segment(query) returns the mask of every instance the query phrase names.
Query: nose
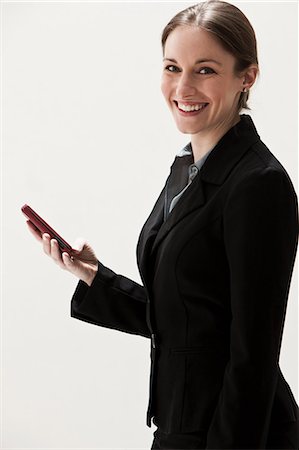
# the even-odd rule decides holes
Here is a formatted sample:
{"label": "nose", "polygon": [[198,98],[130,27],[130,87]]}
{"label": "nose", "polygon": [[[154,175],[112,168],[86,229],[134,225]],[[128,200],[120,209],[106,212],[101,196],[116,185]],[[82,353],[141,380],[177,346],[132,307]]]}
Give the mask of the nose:
{"label": "nose", "polygon": [[186,73],[181,73],[181,75],[178,80],[177,83],[176,90],[176,94],[177,98],[182,99],[186,99],[193,96],[196,92],[196,88],[195,81],[192,76]]}

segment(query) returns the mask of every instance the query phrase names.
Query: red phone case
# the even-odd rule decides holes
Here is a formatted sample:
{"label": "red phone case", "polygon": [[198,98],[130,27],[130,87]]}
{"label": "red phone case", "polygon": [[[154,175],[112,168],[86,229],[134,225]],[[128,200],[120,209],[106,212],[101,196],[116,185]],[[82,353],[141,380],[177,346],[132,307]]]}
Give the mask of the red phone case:
{"label": "red phone case", "polygon": [[59,245],[61,251],[64,252],[70,253],[72,251],[72,247],[51,227],[29,206],[26,203],[21,209],[24,214],[34,225],[42,233],[47,233],[52,237],[50,238],[56,239]]}

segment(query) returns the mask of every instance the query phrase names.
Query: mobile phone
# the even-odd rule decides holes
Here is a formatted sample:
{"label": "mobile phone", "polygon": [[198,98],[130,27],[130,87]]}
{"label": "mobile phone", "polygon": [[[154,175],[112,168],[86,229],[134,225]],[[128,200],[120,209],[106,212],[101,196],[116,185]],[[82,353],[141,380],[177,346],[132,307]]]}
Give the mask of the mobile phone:
{"label": "mobile phone", "polygon": [[29,206],[26,203],[21,209],[24,214],[33,224],[41,233],[48,233],[52,239],[56,239],[60,248],[61,252],[65,252],[70,253],[73,249],[53,228],[49,226],[47,222],[43,219]]}

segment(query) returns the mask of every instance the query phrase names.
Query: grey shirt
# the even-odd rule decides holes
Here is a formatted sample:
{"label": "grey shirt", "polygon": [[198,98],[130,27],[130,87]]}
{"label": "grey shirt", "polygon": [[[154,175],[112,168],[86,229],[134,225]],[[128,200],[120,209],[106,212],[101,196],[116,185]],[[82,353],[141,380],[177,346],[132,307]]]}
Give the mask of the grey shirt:
{"label": "grey shirt", "polygon": [[[192,182],[199,172],[209,154],[213,149],[209,150],[204,156],[194,163],[190,164],[190,159],[186,157],[186,163],[181,166],[180,170],[185,171],[188,175],[188,181],[184,188],[176,195],[172,199],[169,208],[168,215],[170,213],[177,203],[179,199],[182,195],[188,188]],[[178,159],[188,155],[193,155],[191,143],[188,143],[177,155]]]}

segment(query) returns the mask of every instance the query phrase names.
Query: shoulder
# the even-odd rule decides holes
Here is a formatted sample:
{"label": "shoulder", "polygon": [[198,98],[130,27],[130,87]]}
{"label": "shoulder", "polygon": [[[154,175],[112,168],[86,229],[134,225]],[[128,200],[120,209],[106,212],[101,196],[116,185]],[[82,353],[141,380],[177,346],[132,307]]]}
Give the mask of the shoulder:
{"label": "shoulder", "polygon": [[295,189],[291,179],[287,171],[280,161],[276,157],[260,139],[253,143],[239,163],[232,174],[231,193],[237,191],[248,192],[263,195],[266,191],[268,195],[272,196],[281,192],[297,197]]}
{"label": "shoulder", "polygon": [[244,157],[235,169],[234,174],[231,174],[233,178],[229,184],[225,197],[224,206],[224,217],[234,217],[236,221],[240,220],[244,220],[250,223],[254,220],[257,226],[262,226],[262,223],[272,223],[271,228],[275,222],[282,220],[282,214],[285,221],[290,221],[298,228],[298,198],[292,182],[287,172],[283,166],[265,145],[261,140],[252,145]]}

